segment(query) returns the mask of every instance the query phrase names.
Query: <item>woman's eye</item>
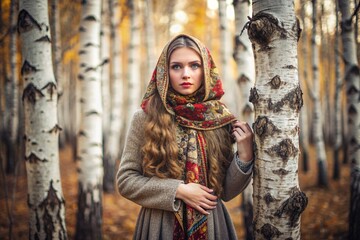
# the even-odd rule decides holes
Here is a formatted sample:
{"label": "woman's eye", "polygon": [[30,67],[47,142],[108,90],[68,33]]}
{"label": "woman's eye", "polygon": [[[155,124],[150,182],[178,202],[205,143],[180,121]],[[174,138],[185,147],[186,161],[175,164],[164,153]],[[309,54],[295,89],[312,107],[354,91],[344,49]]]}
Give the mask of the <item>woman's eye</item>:
{"label": "woman's eye", "polygon": [[171,69],[176,70],[181,69],[181,66],[179,65],[173,65],[172,64]]}
{"label": "woman's eye", "polygon": [[195,70],[196,69],[200,68],[201,66],[202,65],[195,63],[197,64],[193,64],[192,63],[191,68]]}

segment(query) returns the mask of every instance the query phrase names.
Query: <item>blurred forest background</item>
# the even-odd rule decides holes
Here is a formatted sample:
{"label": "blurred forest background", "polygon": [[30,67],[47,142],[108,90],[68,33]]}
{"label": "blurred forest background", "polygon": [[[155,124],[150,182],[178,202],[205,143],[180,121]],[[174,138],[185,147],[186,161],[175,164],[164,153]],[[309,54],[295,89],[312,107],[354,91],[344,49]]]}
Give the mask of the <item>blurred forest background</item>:
{"label": "blurred forest background", "polygon": [[[187,1],[170,0],[102,1],[101,41],[98,58],[82,58],[81,34],[82,30],[82,4],[80,0],[70,1],[49,0],[48,9],[53,57],[44,61],[52,61],[58,101],[59,159],[62,191],[66,204],[66,227],[69,238],[75,238],[77,212],[79,208],[78,198],[86,165],[81,171],[76,159],[79,144],[77,140],[79,125],[80,80],[84,70],[83,61],[94,61],[101,70],[101,91],[103,158],[88,168],[104,164],[104,172],[102,202],[102,227],[101,232],[103,239],[130,239],[134,230],[139,206],[121,197],[114,188],[113,180],[124,143],[126,128],[133,111],[139,107],[140,100],[163,46],[177,34],[184,33],[194,36],[202,41],[208,46],[224,80],[226,92],[237,102],[242,101],[231,88],[239,89],[242,81],[237,68],[236,55],[241,30],[246,25],[236,26],[236,13],[234,6],[238,1],[197,0]],[[301,218],[301,239],[347,239],[350,202],[350,163],[347,159],[346,129],[347,125],[346,94],[344,90],[344,62],[340,37],[340,25],[341,17],[335,0],[318,0],[314,10],[314,0],[295,0],[295,11],[302,30],[298,45],[299,78],[303,93],[304,105],[301,111],[302,120],[300,133],[301,155],[299,163],[299,173],[300,187],[308,197],[309,203]],[[18,29],[21,16],[18,0],[1,0],[0,9],[0,126],[1,139],[0,146],[0,239],[26,239],[29,235],[29,200],[28,185],[30,181],[25,166],[25,162],[38,161],[30,158],[25,152],[25,124],[26,105],[24,101],[28,96],[24,90],[27,86],[24,81],[32,66],[24,66],[20,35],[27,31]],[[321,127],[323,134],[325,161],[320,171],[313,127],[314,94],[318,94],[321,108],[317,110],[322,117]],[[227,204],[240,239],[245,239],[244,211],[240,206],[243,199],[239,196]],[[357,10],[358,0],[349,0],[357,52],[359,60],[358,14]],[[337,99],[340,99],[340,144],[335,132]],[[319,93],[313,93],[314,75],[320,83]],[[244,118],[240,107],[228,102],[240,118]],[[245,1],[248,8],[246,16],[251,17],[251,5]],[[247,70],[253,77],[255,68],[251,65]],[[49,119],[57,114],[44,112]],[[318,65],[314,68],[314,55]],[[245,28],[242,36],[248,37]],[[318,70],[318,76],[313,74],[314,69]],[[318,54],[313,53],[315,44]],[[254,85],[254,76],[250,82]]]}

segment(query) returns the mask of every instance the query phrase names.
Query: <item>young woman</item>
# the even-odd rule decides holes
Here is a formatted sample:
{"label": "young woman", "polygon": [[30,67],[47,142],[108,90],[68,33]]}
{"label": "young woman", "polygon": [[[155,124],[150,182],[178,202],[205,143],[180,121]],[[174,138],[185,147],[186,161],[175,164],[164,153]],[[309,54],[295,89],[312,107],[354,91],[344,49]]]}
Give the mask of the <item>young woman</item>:
{"label": "young woman", "polygon": [[[236,239],[236,235],[230,216],[221,200],[228,201],[238,195],[249,183],[252,171],[253,147],[253,133],[247,123],[239,122],[219,100],[224,93],[215,65],[207,48],[199,41],[191,36],[179,35],[166,45],[160,57],[142,102],[141,107],[134,115],[129,130],[117,177],[117,184],[121,195],[142,206],[137,222],[134,239]],[[237,151],[233,153],[233,143],[236,143]]]}

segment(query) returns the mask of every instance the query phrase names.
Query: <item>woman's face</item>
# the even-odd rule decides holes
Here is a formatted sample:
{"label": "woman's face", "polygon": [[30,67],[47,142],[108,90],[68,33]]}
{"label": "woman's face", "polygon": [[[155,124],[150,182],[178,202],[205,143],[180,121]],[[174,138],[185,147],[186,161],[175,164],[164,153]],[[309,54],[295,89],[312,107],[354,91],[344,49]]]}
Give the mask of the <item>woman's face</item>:
{"label": "woman's face", "polygon": [[182,95],[188,95],[193,93],[199,89],[202,84],[203,78],[203,69],[200,56],[196,51],[190,48],[186,47],[182,47],[174,50],[170,56],[169,69],[170,84],[175,91]]}

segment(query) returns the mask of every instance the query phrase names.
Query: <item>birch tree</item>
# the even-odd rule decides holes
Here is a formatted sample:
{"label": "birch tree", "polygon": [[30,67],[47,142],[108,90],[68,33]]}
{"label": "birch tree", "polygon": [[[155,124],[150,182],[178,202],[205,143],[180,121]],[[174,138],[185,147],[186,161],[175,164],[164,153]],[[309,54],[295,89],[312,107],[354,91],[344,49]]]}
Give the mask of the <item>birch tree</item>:
{"label": "birch tree", "polygon": [[226,104],[232,112],[237,113],[237,108],[235,98],[235,91],[231,65],[230,64],[231,56],[232,42],[230,36],[230,31],[228,25],[229,25],[227,17],[227,5],[226,0],[218,0],[219,5],[220,39],[220,57],[221,61],[220,66],[221,72],[220,72],[224,85],[224,89],[227,94],[225,94],[223,99]]}
{"label": "birch tree", "polygon": [[312,55],[312,65],[313,95],[314,108],[313,109],[313,118],[314,138],[315,142],[316,154],[318,166],[318,185],[324,187],[328,186],[327,173],[327,167],[325,147],[323,132],[322,123],[322,113],[320,99],[320,83],[318,66],[319,64],[319,51],[318,47],[316,43],[317,29],[317,0],[312,0],[313,10],[312,20],[313,24],[312,33],[311,43]]}
{"label": "birch tree", "polygon": [[155,37],[152,12],[153,14],[153,7],[152,0],[143,0],[144,2],[144,6],[146,7],[143,7],[145,21],[144,19],[145,29],[145,35],[146,57],[146,79],[150,79],[152,75],[152,73],[155,67],[156,63],[155,51],[156,47],[155,41]]}
{"label": "birch tree", "polygon": [[16,30],[17,18],[17,1],[11,0],[10,7],[10,28],[9,32],[10,38],[9,44],[10,54],[10,74],[9,79],[6,79],[6,105],[7,109],[6,118],[6,126],[5,130],[7,134],[6,135],[7,158],[6,171],[8,173],[14,173],[16,164],[18,160],[18,151],[16,142],[17,142],[19,120],[18,105],[18,94],[19,82],[18,77],[17,54],[17,34]]}
{"label": "birch tree", "polygon": [[[110,92],[110,37],[110,11],[109,0],[104,0],[106,1],[102,1],[101,24],[101,35],[100,33],[101,39],[101,48],[100,52],[102,63],[101,73],[102,91],[102,99],[103,113],[102,117],[103,129],[103,138],[105,143],[108,135],[109,131],[109,127],[111,106],[110,102],[111,97]],[[104,146],[104,150],[106,147],[106,143]]]}
{"label": "birch tree", "polygon": [[111,28],[111,40],[113,47],[112,46],[111,78],[112,83],[111,94],[111,107],[109,129],[109,133],[107,139],[104,158],[105,168],[107,173],[104,178],[104,189],[110,192],[114,192],[114,183],[116,167],[116,162],[120,155],[120,147],[121,131],[124,123],[123,112],[123,90],[122,67],[121,54],[122,56],[120,29],[119,31],[121,10],[120,5],[117,0],[111,0],[110,4]]}
{"label": "birch tree", "polygon": [[[306,103],[306,97],[304,100],[305,103],[300,112],[300,132],[299,141],[301,149],[302,157],[302,167],[304,172],[307,172],[309,168],[308,154],[309,144],[309,137],[308,130],[309,132],[308,111],[309,107]],[[302,74],[303,78],[303,83],[308,81],[307,58],[308,60],[307,47],[307,27],[305,17],[306,19],[306,13],[305,9],[306,5],[306,0],[301,0],[301,17],[303,25],[303,28],[301,36],[302,44],[302,49],[301,47],[303,62],[303,70]],[[300,83],[301,86],[301,80]]]}
{"label": "birch tree", "polygon": [[[59,98],[58,101],[58,113],[60,126],[64,129],[66,128],[65,123],[65,118],[64,103],[65,99],[63,97],[64,92],[63,71],[62,58],[61,35],[60,20],[59,0],[51,0],[51,12],[52,12],[51,16],[52,28],[53,52],[53,56],[54,62],[53,62],[55,78],[57,82]],[[65,131],[61,131],[59,136],[60,148],[64,147],[66,141],[65,136]]]}
{"label": "birch tree", "polygon": [[[252,125],[254,121],[253,112],[253,105],[249,102],[250,90],[253,87],[255,78],[255,73],[254,58],[251,44],[246,31],[242,31],[247,21],[248,21],[247,16],[249,15],[250,1],[248,0],[235,0],[233,3],[235,15],[235,47],[233,55],[237,65],[237,84],[238,108],[239,118],[241,121],[245,121]],[[253,203],[252,199],[253,189],[251,182],[242,194],[242,205],[243,215],[246,231],[246,239],[253,239],[252,221],[253,219]]]}
{"label": "birch tree", "polygon": [[342,97],[341,99],[342,93],[342,83],[340,75],[339,47],[339,23],[338,16],[339,18],[338,9],[338,4],[336,0],[335,7],[335,14],[336,18],[335,33],[334,53],[335,59],[335,88],[334,105],[335,103],[334,110],[334,114],[335,118],[334,121],[334,156],[333,179],[338,180],[340,177],[340,161],[339,157],[342,144],[341,116],[342,108],[341,109]]}
{"label": "birch tree", "polygon": [[140,100],[141,81],[140,80],[140,17],[139,10],[138,1],[134,0],[127,0],[127,5],[130,11],[130,36],[128,72],[128,89],[127,100],[128,98],[127,125],[128,125],[135,111],[139,108]]}
{"label": "birch tree", "polygon": [[67,239],[67,235],[65,223],[65,202],[62,192],[59,165],[58,137],[60,129],[57,120],[57,86],[54,75],[51,57],[51,43],[47,1],[38,1],[36,5],[31,1],[21,0],[20,5],[18,19],[18,29],[22,42],[22,65],[21,72],[24,85],[22,98],[24,107],[25,119],[25,158],[27,174],[28,190],[29,222],[29,239]]}
{"label": "birch tree", "polygon": [[100,37],[101,11],[101,0],[82,1],[82,15],[80,25],[80,64],[78,77],[80,89],[80,122],[79,131],[77,137],[77,156],[79,179],[78,202],[78,206],[76,230],[76,239],[101,239],[102,213],[102,184],[103,180],[102,141],[102,118],[101,83]]}
{"label": "birch tree", "polygon": [[356,53],[356,45],[354,37],[352,22],[352,18],[348,1],[342,1],[338,0],[339,7],[341,14],[341,35],[343,46],[343,56],[345,64],[345,72],[344,77],[346,84],[346,90],[347,104],[346,104],[348,120],[348,134],[347,132],[349,147],[349,154],[348,154],[351,165],[350,201],[349,228],[349,239],[359,239],[360,235],[360,200],[359,202],[360,194],[360,119],[359,115],[360,109],[360,83],[359,68]]}
{"label": "birch tree", "polygon": [[294,2],[285,0],[269,1],[253,0],[253,16],[248,25],[248,33],[254,49],[256,74],[255,86],[251,91],[250,100],[254,104],[255,116],[254,128],[256,149],[256,156],[254,174],[254,193],[253,197],[254,205],[254,231],[255,239],[300,239],[300,216],[307,205],[307,197],[300,189],[298,179],[299,141],[298,130],[299,112],[302,105],[302,95],[298,78],[297,43],[300,32],[299,25],[294,12]]}

